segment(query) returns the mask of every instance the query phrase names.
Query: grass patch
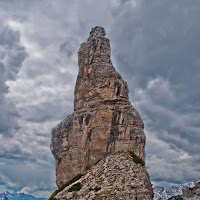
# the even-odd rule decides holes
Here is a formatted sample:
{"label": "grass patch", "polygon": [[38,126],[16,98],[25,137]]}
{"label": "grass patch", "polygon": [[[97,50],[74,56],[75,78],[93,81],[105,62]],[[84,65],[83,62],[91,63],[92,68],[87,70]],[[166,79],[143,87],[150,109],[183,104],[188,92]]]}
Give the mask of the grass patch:
{"label": "grass patch", "polygon": [[89,191],[93,191],[92,190],[96,191],[96,192],[102,189],[101,188],[101,187],[96,186],[94,189],[93,188],[89,188]]}
{"label": "grass patch", "polygon": [[77,174],[77,175],[63,185],[59,188],[50,196],[49,200],[54,200],[54,197],[61,191],[66,187],[73,183],[74,182],[80,179],[83,175],[81,174]]}
{"label": "grass patch", "polygon": [[139,164],[137,163],[141,164],[143,167],[145,164],[144,160],[137,155],[132,151],[129,151],[129,153],[130,153],[132,157],[134,162],[137,164]]}
{"label": "grass patch", "polygon": [[80,190],[82,186],[80,182],[77,183],[73,185],[69,188],[68,192],[77,191],[79,191]]}

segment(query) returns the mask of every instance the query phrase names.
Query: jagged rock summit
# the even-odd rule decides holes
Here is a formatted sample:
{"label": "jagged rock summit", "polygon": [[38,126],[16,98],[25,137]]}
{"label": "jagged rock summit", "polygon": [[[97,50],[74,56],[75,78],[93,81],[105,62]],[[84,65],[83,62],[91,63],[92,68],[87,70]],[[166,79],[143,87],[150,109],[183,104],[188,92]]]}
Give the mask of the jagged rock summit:
{"label": "jagged rock summit", "polygon": [[79,173],[84,173],[89,169],[99,160],[115,152],[126,150],[132,151],[144,160],[145,160],[145,154],[144,150],[145,144],[145,136],[143,130],[144,126],[140,116],[136,110],[131,105],[129,101],[127,84],[117,72],[112,65],[110,57],[110,42],[105,36],[106,34],[104,28],[100,27],[96,27],[91,30],[88,40],[84,43],[82,43],[78,53],[78,59],[79,71],[76,83],[74,98],[74,112],[54,128],[52,132],[52,138],[51,149],[56,161],[56,174],[58,187],[60,187],[70,179]]}
{"label": "jagged rock summit", "polygon": [[[169,188],[168,189],[164,189],[163,187],[158,186],[154,187],[154,200],[168,200],[168,199],[172,200],[176,199],[177,200],[179,197],[179,200],[183,197],[183,191],[188,191],[188,189],[194,191],[195,191],[195,185],[196,185],[198,189],[198,182],[199,184],[199,197],[200,195],[200,181],[198,178],[197,180],[190,182],[185,183],[177,186],[178,185],[173,185]],[[200,198],[198,199],[199,200],[200,200]]]}
{"label": "jagged rock summit", "polygon": [[191,188],[187,188],[183,189],[182,194],[180,195],[174,196],[168,199],[169,200],[200,200],[200,182],[196,182],[198,183],[195,183],[195,186]]}
{"label": "jagged rock summit", "polygon": [[90,33],[90,37],[88,39],[86,43],[82,43],[78,53],[79,74],[78,75],[75,89],[74,102],[74,110],[76,111],[90,109],[94,108],[97,109],[100,105],[100,108],[109,105],[130,105],[128,97],[128,90],[126,82],[123,81],[119,73],[118,74],[112,65],[110,57],[111,50],[109,40],[105,37],[105,30],[101,27],[94,27]]}

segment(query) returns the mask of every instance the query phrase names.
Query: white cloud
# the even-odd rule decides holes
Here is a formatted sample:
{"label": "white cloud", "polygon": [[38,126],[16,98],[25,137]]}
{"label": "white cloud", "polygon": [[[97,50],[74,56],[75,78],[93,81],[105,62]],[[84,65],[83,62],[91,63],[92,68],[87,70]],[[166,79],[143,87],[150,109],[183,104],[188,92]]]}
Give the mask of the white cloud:
{"label": "white cloud", "polygon": [[20,193],[31,194],[34,192],[35,192],[35,190],[39,189],[35,186],[32,187],[23,187],[20,192]]}
{"label": "white cloud", "polygon": [[172,86],[168,81],[161,77],[158,77],[147,82],[146,88],[137,89],[133,95],[133,105],[138,109],[144,120],[146,137],[147,138],[146,145],[147,162],[148,170],[155,185],[163,184],[163,186],[168,187],[173,184],[184,183],[186,179],[189,180],[197,179],[200,170],[195,167],[199,161],[199,147],[198,142],[195,144],[195,135],[199,137],[194,133],[198,132],[199,128],[193,126],[196,124],[193,120],[199,118],[199,114],[177,112],[174,108],[169,106],[176,103],[176,96]]}
{"label": "white cloud", "polygon": [[14,188],[18,187],[17,186],[17,184],[12,182],[12,181],[9,180],[9,178],[1,174],[0,175],[0,184],[4,184],[9,187]]}

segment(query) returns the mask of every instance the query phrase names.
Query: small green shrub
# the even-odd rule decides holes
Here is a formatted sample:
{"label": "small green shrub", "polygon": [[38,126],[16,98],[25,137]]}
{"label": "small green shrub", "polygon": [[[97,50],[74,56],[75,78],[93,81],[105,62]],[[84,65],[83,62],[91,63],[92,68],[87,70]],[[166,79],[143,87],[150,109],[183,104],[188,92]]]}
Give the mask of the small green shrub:
{"label": "small green shrub", "polygon": [[80,190],[82,186],[80,182],[77,183],[73,185],[69,188],[68,192],[77,191],[79,191]]}
{"label": "small green shrub", "polygon": [[76,176],[72,178],[69,182],[70,182],[70,184],[80,179],[83,175],[81,174],[77,174]]}
{"label": "small green shrub", "polygon": [[175,196],[174,196],[168,199],[169,200],[183,200],[183,198],[179,195]]}
{"label": "small green shrub", "polygon": [[96,186],[94,189],[93,188],[89,188],[89,191],[93,191],[92,190],[96,191],[96,192],[102,189],[101,188],[101,187]]}
{"label": "small green shrub", "polygon": [[89,188],[89,191],[95,190],[93,191],[97,192],[102,189],[101,188],[101,187],[96,186],[93,190],[93,188]]}
{"label": "small green shrub", "polygon": [[143,167],[145,164],[144,160],[137,155],[132,151],[129,151],[129,153],[130,153],[132,157],[134,162],[137,164],[139,164],[137,163],[141,164]]}
{"label": "small green shrub", "polygon": [[77,174],[77,175],[63,185],[59,188],[50,196],[49,200],[54,200],[54,197],[61,191],[66,187],[73,183],[74,182],[80,179],[83,175],[81,174]]}
{"label": "small green shrub", "polygon": [[94,189],[96,192],[102,189],[101,188],[101,187],[96,186]]}

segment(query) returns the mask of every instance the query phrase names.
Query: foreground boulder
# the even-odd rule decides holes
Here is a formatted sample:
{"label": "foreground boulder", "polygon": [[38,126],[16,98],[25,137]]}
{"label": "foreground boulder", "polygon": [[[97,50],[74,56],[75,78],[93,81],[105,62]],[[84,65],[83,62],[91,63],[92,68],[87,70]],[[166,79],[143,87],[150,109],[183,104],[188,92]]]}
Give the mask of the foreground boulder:
{"label": "foreground boulder", "polygon": [[[77,174],[85,172],[99,160],[107,156],[112,153],[123,150],[131,150],[145,161],[145,154],[144,150],[145,144],[145,136],[143,130],[144,126],[140,116],[136,110],[132,106],[129,101],[127,84],[117,72],[112,65],[110,57],[110,42],[105,36],[105,30],[101,27],[93,28],[87,41],[80,46],[78,57],[79,71],[76,84],[74,98],[74,112],[54,128],[52,132],[52,138],[51,149],[56,161],[56,175],[58,188],[60,187]],[[136,167],[140,170],[146,170],[140,167]],[[137,176],[134,172],[132,176]]]}
{"label": "foreground boulder", "polygon": [[139,158],[132,152],[126,151],[122,151],[110,155],[105,158],[101,160],[83,175],[80,179],[66,187],[55,196],[54,199],[61,200],[61,199],[70,200],[94,200],[119,200],[117,199],[126,200],[153,200],[153,192],[149,177],[144,165],[144,162]]}

